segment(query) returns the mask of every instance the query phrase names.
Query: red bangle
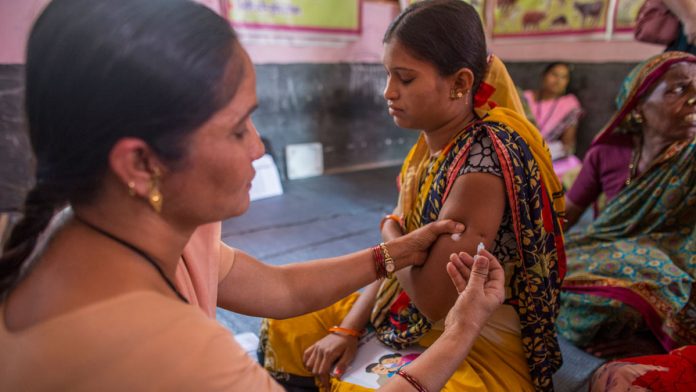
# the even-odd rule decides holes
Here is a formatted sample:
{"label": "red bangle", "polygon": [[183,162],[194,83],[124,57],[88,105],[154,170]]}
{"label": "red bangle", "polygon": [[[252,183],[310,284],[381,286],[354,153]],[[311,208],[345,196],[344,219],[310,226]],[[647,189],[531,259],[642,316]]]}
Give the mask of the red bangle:
{"label": "red bangle", "polygon": [[401,227],[403,226],[401,218],[396,215],[392,214],[388,214],[383,217],[380,222],[380,231],[382,230],[387,220],[392,220],[396,222]]}
{"label": "red bangle", "polygon": [[363,331],[359,331],[354,329],[341,327],[337,326],[332,327],[327,330],[332,333],[336,333],[340,334],[354,337],[358,338],[362,335]]}
{"label": "red bangle", "polygon": [[397,372],[398,375],[402,377],[407,381],[419,392],[428,392],[428,390],[416,379],[410,375],[406,373],[401,369],[400,368]]}
{"label": "red bangle", "polygon": [[382,251],[381,246],[378,245],[372,248],[373,254],[373,260],[374,260],[377,279],[382,279],[387,277],[387,271],[385,266],[385,262],[384,255]]}
{"label": "red bangle", "polygon": [[395,271],[395,264],[393,259],[390,255],[387,248],[385,243],[381,243],[379,245],[382,255],[383,262],[382,264],[386,273],[386,278],[392,278]]}

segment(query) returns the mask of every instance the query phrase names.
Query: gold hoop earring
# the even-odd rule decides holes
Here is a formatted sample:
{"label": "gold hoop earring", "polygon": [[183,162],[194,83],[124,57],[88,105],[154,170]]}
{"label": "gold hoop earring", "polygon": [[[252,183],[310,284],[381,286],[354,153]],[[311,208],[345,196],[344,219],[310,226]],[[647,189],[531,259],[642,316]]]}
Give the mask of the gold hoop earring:
{"label": "gold hoop earring", "polygon": [[150,179],[150,188],[148,198],[149,203],[156,213],[160,213],[162,208],[163,198],[161,193],[159,189],[160,176],[161,176],[159,169],[155,168],[153,171],[153,175]]}
{"label": "gold hoop earring", "polygon": [[129,181],[128,184],[128,190],[129,196],[134,197],[136,193],[135,192],[135,184],[133,181]]}

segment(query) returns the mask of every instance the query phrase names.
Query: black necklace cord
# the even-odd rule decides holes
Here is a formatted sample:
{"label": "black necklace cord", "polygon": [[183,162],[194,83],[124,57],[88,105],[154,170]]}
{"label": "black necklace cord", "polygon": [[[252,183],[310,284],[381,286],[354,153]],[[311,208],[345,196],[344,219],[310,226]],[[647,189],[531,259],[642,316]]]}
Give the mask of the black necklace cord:
{"label": "black necklace cord", "polygon": [[189,303],[187,299],[181,294],[170,279],[166,275],[160,266],[155,260],[155,259],[141,249],[130,243],[93,224],[78,216],[77,214],[73,213],[74,218],[81,223],[102,235],[114,241],[136,253],[153,266],[161,276],[169,287],[173,290],[179,299],[186,303]]}

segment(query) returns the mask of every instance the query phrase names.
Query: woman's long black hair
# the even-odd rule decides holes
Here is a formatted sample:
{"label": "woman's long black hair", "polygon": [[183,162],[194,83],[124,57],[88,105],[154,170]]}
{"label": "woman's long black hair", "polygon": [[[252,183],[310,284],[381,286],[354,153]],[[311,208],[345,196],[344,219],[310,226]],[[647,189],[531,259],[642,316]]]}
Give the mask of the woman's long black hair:
{"label": "woman's long black hair", "polygon": [[146,142],[164,161],[174,165],[185,157],[185,139],[231,99],[239,83],[239,75],[229,76],[228,70],[238,46],[234,32],[226,21],[204,6],[185,0],[53,0],[33,25],[27,48],[25,104],[30,141],[36,160],[36,183],[26,197],[22,218],[13,228],[0,259],[0,299],[4,296],[17,281],[41,234],[58,208],[68,203],[84,203],[94,197],[108,168],[108,155],[114,144],[123,137],[136,137]]}

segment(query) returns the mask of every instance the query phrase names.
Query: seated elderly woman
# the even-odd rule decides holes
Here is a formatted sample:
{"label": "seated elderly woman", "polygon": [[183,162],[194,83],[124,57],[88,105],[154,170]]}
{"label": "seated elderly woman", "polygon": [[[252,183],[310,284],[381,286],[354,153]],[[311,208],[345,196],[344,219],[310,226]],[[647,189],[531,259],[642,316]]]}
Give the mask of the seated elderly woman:
{"label": "seated elderly woman", "polygon": [[[681,52],[668,52],[651,58],[639,65],[628,75],[617,98],[618,110],[594,141],[585,158],[583,168],[567,197],[568,225],[574,224],[582,212],[604,192],[609,202],[593,223],[586,230],[568,235],[566,245],[568,267],[558,325],[560,334],[580,347],[588,346],[609,356],[630,353],[643,347],[634,343],[637,335],[655,343],[658,352],[696,343],[696,298],[694,288],[696,273],[696,109],[696,56]],[[628,339],[619,353],[599,349],[602,342],[617,341],[622,337]]]}

